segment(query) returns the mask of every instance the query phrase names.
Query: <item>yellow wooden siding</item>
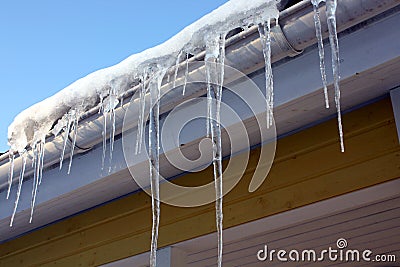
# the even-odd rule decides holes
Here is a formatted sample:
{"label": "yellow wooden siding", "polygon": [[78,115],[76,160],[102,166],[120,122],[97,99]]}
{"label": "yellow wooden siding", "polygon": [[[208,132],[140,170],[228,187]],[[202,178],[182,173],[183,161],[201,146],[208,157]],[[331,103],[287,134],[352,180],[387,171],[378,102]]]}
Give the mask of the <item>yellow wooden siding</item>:
{"label": "yellow wooden siding", "polygon": [[[360,189],[374,185],[400,177],[400,152],[390,99],[386,99],[344,115],[344,122],[346,153],[340,153],[337,130],[337,124],[335,119],[282,139],[278,141],[276,157],[268,178],[256,192],[248,193],[248,186],[258,159],[259,149],[253,150],[246,173],[240,182],[224,199],[224,227],[227,228]],[[9,242],[0,245],[0,266],[92,266],[106,263],[148,251],[150,246],[151,214],[151,202],[149,196],[141,192],[118,200],[76,216],[72,217]],[[178,208],[162,204],[159,246],[161,247],[210,233],[215,231],[215,218],[214,203],[209,205],[195,208]],[[180,178],[179,184],[191,184],[191,181],[208,181],[213,171],[209,168],[201,172],[186,175]]]}

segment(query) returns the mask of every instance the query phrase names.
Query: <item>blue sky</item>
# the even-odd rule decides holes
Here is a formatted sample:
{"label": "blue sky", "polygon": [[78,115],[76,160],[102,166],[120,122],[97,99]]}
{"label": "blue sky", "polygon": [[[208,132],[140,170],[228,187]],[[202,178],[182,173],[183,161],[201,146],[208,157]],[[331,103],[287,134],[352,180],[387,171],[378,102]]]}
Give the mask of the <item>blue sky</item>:
{"label": "blue sky", "polygon": [[116,64],[130,55],[164,42],[185,27],[216,8],[228,0],[204,0],[186,1],[182,0],[166,1],[102,0],[75,0],[61,1],[47,0],[27,1],[15,0],[13,1],[0,1],[0,73],[1,83],[0,148],[0,152],[8,151],[7,138],[7,128],[17,114],[32,105],[54,94],[76,80],[96,70]]}

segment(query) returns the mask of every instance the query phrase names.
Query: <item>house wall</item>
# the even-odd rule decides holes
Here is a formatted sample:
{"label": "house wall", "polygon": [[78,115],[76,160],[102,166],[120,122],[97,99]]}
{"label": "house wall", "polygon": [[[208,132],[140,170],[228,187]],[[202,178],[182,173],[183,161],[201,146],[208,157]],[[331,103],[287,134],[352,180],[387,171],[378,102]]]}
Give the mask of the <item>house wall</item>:
{"label": "house wall", "polygon": [[[400,178],[400,150],[390,98],[380,101],[343,115],[346,151],[342,154],[339,149],[336,118],[298,133],[278,140],[275,161],[267,179],[259,189],[253,193],[248,193],[248,186],[258,159],[259,149],[253,149],[245,175],[238,184],[224,199],[224,227],[227,228],[347,193],[398,178]],[[106,263],[142,253],[149,250],[151,230],[151,199],[146,193],[139,192],[71,217],[0,245],[0,266],[92,266]],[[205,206],[194,208],[179,208],[162,204],[159,247],[165,246],[210,233],[216,231],[214,203]],[[177,183],[186,185],[203,184],[212,180],[212,167],[201,172],[189,174],[177,179]]]}

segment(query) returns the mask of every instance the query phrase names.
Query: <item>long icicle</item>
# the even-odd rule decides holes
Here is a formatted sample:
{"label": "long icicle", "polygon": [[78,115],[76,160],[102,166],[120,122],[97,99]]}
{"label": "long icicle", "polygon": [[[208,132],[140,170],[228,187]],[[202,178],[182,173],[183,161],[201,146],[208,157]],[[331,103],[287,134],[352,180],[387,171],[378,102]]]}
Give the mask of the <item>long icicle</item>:
{"label": "long icicle", "polygon": [[266,93],[266,98],[267,116],[266,121],[267,119],[267,128],[271,127],[273,123],[273,107],[274,103],[273,80],[273,76],[271,62],[271,21],[269,18],[266,22],[258,25],[258,28],[262,45],[264,58],[265,62],[265,71]]}
{"label": "long icicle", "polygon": [[5,198],[9,199],[10,194],[11,190],[13,177],[14,173],[14,164],[15,156],[13,151],[11,150],[10,149],[9,156],[9,167],[8,184],[7,197]]}
{"label": "long icicle", "polygon": [[216,220],[218,240],[218,266],[221,267],[222,265],[223,249],[223,191],[222,168],[222,145],[221,134],[220,111],[220,106],[222,99],[222,94],[224,78],[225,47],[225,35],[220,35],[219,46],[218,65],[220,69],[218,70],[219,78],[219,83],[218,88],[216,94],[216,109],[214,117],[215,117],[215,125],[211,128],[213,128],[212,133],[214,139],[213,144],[216,144],[216,150],[214,150],[214,158],[213,162],[214,170],[214,177],[216,193]]}
{"label": "long icicle", "polygon": [[27,158],[27,153],[28,152],[24,151],[19,155],[22,157],[22,166],[19,178],[19,180],[17,192],[17,196],[15,202],[14,208],[11,219],[10,223],[10,227],[12,227],[15,216],[19,202],[23,182],[24,178],[26,164]]}
{"label": "long icicle", "polygon": [[160,98],[160,92],[161,82],[165,72],[163,73],[155,73],[156,77],[150,77],[150,81],[149,85],[150,91],[150,112],[149,135],[149,155],[150,181],[152,201],[152,235],[151,240],[150,263],[150,267],[156,267],[156,261],[157,245],[160,216],[160,201],[159,182],[160,178],[159,169],[159,153],[160,149],[159,122]]}
{"label": "long icicle", "polygon": [[323,86],[324,93],[325,103],[326,108],[329,108],[329,99],[327,87],[327,81],[326,72],[325,61],[324,57],[325,57],[323,40],[322,33],[320,17],[319,6],[320,0],[311,0],[312,4],[313,4],[314,16],[314,21],[315,25],[316,35],[318,42],[319,57],[320,61],[319,63],[320,65],[320,70]]}
{"label": "long icicle", "polygon": [[29,223],[32,223],[34,210],[36,199],[38,187],[41,183],[42,175],[43,163],[44,153],[44,149],[45,141],[43,140],[36,144],[34,154],[35,167],[34,170],[33,187],[31,203],[31,211]]}
{"label": "long icicle", "polygon": [[146,85],[145,85],[147,73],[144,73],[141,79],[141,83],[139,95],[139,110],[138,127],[136,143],[135,154],[136,155],[142,152],[141,151],[143,140],[143,134],[145,126],[145,122],[144,118],[145,114],[146,102],[145,95],[146,97]]}
{"label": "long icicle", "polygon": [[337,110],[338,122],[338,128],[340,140],[340,145],[342,153],[345,151],[343,134],[341,113],[340,94],[340,89],[339,85],[340,79],[340,72],[339,70],[340,66],[339,53],[339,46],[337,33],[336,22],[336,16],[337,0],[327,0],[326,3],[327,21],[329,33],[329,38],[331,47],[332,57],[332,66],[334,82],[335,96],[335,102]]}
{"label": "long icicle", "polygon": [[38,179],[37,178],[38,174],[37,172],[38,166],[37,168],[38,162],[38,148],[39,144],[37,143],[36,143],[32,146],[33,156],[32,163],[34,172],[32,188],[31,201],[31,210],[30,223],[31,223],[33,215],[33,211],[35,195],[37,190]]}
{"label": "long icicle", "polygon": [[[216,43],[212,43],[213,46],[207,47],[206,62],[207,92],[207,110],[208,114],[207,121],[208,127],[206,128],[210,131],[213,147],[213,160],[214,178],[216,194],[216,201],[215,205],[216,209],[216,221],[218,245],[218,267],[222,267],[223,245],[223,191],[222,168],[222,150],[221,135],[220,112],[220,105],[222,98],[222,94],[224,74],[225,48],[225,35],[221,34]],[[215,49],[217,49],[217,57],[216,59]],[[218,47],[213,47],[215,44]]]}

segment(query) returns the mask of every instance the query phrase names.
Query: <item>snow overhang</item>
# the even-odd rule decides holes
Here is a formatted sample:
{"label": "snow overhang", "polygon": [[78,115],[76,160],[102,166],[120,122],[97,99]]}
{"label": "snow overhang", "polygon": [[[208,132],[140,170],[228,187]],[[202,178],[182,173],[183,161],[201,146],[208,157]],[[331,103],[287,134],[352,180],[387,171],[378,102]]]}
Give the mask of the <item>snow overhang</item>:
{"label": "snow overhang", "polygon": [[[45,162],[46,167],[38,195],[34,221],[29,225],[30,204],[32,185],[32,180],[25,179],[18,211],[13,228],[8,227],[16,193],[16,185],[11,193],[11,199],[0,204],[0,239],[3,241],[57,220],[140,189],[132,180],[123,157],[121,136],[117,134],[110,173],[107,166],[101,171],[102,146],[101,144],[102,118],[96,111],[90,111],[80,124],[77,143],[81,150],[81,154],[75,156],[71,174],[67,175],[65,169],[59,172],[58,163],[63,138],[59,137],[48,141]],[[399,75],[395,75],[400,67],[400,36],[392,29],[394,25],[400,25],[399,1],[364,1],[362,6],[358,1],[344,0],[339,2],[338,27],[341,32],[340,43],[342,64],[341,71],[342,106],[345,111],[387,94],[390,90],[400,84]],[[311,5],[305,0],[281,13],[280,25],[286,38],[296,51],[305,50],[301,55],[291,58],[287,58],[288,53],[293,52],[279,46],[277,42],[273,43],[274,78],[275,88],[275,117],[278,135],[283,136],[336,115],[334,108],[325,110],[318,64],[318,51],[315,44],[315,34],[312,22]],[[256,84],[263,88],[265,84],[261,43],[254,29],[234,35],[228,43],[226,63],[248,74]],[[252,146],[260,142],[258,133],[254,126],[254,115],[228,90],[224,95],[223,101],[235,109],[247,127]],[[176,149],[184,143],[183,149],[186,154],[196,157],[198,153],[198,142],[205,134],[205,128],[187,127],[181,133],[179,139],[183,142],[176,144]],[[180,94],[167,96],[162,108],[164,114],[185,100],[206,94],[204,86],[189,86],[184,97]],[[8,159],[3,155],[0,167],[0,198],[5,200],[8,171]],[[161,168],[165,177],[173,177],[182,173],[162,160]],[[199,110],[194,104],[183,106],[182,112],[195,116]],[[117,133],[121,132],[124,107],[117,110]],[[231,77],[233,87],[239,90],[246,90],[240,80],[235,81],[235,77]],[[138,170],[145,169],[147,158],[137,158]],[[204,58],[204,53],[194,56],[193,61]],[[15,168],[17,174],[22,162],[17,160]],[[256,108],[262,115],[264,107],[260,106]],[[232,121],[230,126],[234,128],[237,122]],[[182,78],[183,72],[177,75]],[[326,73],[332,73],[329,68]],[[331,84],[332,78],[328,77]],[[330,54],[327,48],[326,54]]]}

